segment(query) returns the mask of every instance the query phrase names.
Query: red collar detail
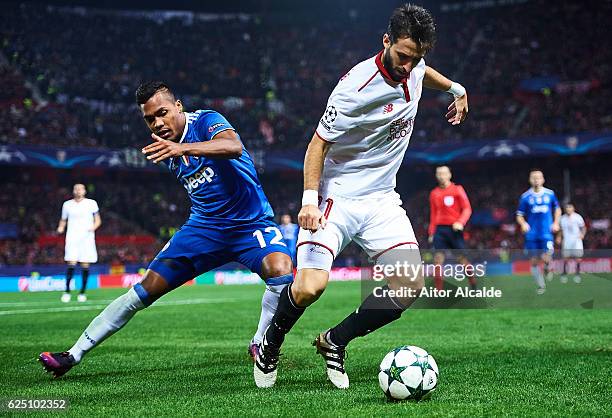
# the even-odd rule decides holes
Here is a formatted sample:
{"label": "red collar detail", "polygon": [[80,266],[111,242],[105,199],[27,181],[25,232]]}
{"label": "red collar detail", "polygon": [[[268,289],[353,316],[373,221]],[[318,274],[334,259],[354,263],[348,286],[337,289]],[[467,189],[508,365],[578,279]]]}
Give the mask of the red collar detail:
{"label": "red collar detail", "polygon": [[389,80],[395,83],[398,83],[398,81],[394,80],[388,72],[384,66],[382,62],[382,54],[384,53],[384,49],[377,54],[377,55],[375,59],[375,62],[379,70],[384,77]]}
{"label": "red collar detail", "polygon": [[384,49],[378,53],[375,58],[375,62],[379,71],[380,71],[384,78],[392,82],[397,84],[401,83],[405,94],[406,101],[408,102],[411,100],[407,84],[407,78],[400,81],[397,81],[391,77],[387,70],[384,66],[382,62],[382,54],[384,53]]}

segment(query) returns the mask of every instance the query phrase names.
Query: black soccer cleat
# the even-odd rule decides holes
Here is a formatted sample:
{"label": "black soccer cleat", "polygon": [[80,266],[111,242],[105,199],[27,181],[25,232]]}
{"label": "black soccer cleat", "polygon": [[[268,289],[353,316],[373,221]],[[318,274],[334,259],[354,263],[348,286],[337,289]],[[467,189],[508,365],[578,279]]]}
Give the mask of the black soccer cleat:
{"label": "black soccer cleat", "polygon": [[73,366],[77,364],[72,355],[67,352],[56,353],[44,352],[39,355],[38,360],[43,366],[46,372],[53,374],[54,378],[59,378],[70,370]]}
{"label": "black soccer cleat", "polygon": [[257,387],[262,388],[267,388],[271,387],[275,384],[277,376],[277,369],[280,353],[280,346],[268,342],[264,334],[264,338],[258,349],[258,351],[254,359],[254,379]]}
{"label": "black soccer cleat", "polygon": [[344,362],[346,358],[346,350],[344,346],[339,346],[331,343],[328,338],[329,331],[326,331],[319,334],[313,342],[312,345],[316,347],[317,353],[321,355],[324,359],[326,364],[327,377],[334,386],[340,389],[347,389],[349,386],[349,379],[344,368]]}

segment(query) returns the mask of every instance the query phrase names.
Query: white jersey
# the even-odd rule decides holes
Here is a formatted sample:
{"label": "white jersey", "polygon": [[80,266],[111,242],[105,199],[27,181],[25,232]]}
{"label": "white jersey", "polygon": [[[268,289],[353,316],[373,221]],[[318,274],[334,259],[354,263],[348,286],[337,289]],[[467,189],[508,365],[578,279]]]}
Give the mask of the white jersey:
{"label": "white jersey", "polygon": [[94,224],[94,215],[99,212],[99,207],[95,200],[85,198],[78,202],[73,199],[63,202],[61,220],[67,220],[67,225],[65,249],[65,260],[72,262],[94,263],[97,262],[97,252],[95,244],[95,232],[92,231]]}
{"label": "white jersey", "polygon": [[575,212],[571,215],[563,214],[560,220],[560,225],[564,242],[575,242],[580,240],[581,229],[585,226],[582,216]]}
{"label": "white jersey", "polygon": [[68,221],[67,226],[66,239],[69,240],[84,238],[93,233],[91,230],[94,225],[94,215],[99,212],[99,208],[97,202],[92,199],[85,198],[78,202],[73,199],[63,202],[61,219]]}
{"label": "white jersey", "polygon": [[402,162],[409,143],[422,91],[423,80],[425,72],[425,62],[423,58],[412,70],[408,79],[401,83],[393,81],[383,65],[381,53],[358,64],[342,77],[329,97],[326,109],[317,128],[317,133],[323,140],[333,143],[325,159],[320,188],[320,194],[324,196],[330,194],[352,198],[374,197],[393,193],[396,185],[396,175]]}

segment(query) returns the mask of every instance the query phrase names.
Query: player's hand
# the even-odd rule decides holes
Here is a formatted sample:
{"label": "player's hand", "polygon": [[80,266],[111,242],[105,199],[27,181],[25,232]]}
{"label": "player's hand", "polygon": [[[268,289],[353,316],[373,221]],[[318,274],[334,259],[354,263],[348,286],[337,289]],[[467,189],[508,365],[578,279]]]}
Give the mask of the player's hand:
{"label": "player's hand", "polygon": [[464,225],[459,222],[454,222],[452,225],[452,229],[455,231],[462,231],[464,229]]}
{"label": "player's hand", "polygon": [[152,132],[153,143],[148,145],[142,149],[143,154],[147,155],[146,158],[156,164],[166,159],[174,157],[179,157],[184,154],[182,144],[163,139]]}
{"label": "player's hand", "polygon": [[560,227],[558,223],[553,222],[553,224],[551,226],[551,230],[553,233],[557,233],[560,229]]}
{"label": "player's hand", "polygon": [[63,234],[64,232],[64,228],[58,227],[57,230],[56,230],[58,234]]}
{"label": "player's hand", "polygon": [[434,240],[434,236],[433,235],[429,235],[428,238],[428,243],[431,244],[432,244]]}
{"label": "player's hand", "polygon": [[467,93],[462,96],[454,99],[454,100],[448,107],[448,111],[446,114],[447,121],[453,125],[458,125],[466,119],[468,111],[468,104]]}
{"label": "player's hand", "polygon": [[326,223],[326,219],[321,212],[317,206],[313,205],[304,205],[301,209],[298,215],[298,222],[301,227],[312,232],[316,232],[319,228],[319,226],[324,230]]}
{"label": "player's hand", "polygon": [[525,234],[530,231],[530,227],[528,223],[524,222],[526,223],[521,224],[521,229],[523,233],[524,234]]}

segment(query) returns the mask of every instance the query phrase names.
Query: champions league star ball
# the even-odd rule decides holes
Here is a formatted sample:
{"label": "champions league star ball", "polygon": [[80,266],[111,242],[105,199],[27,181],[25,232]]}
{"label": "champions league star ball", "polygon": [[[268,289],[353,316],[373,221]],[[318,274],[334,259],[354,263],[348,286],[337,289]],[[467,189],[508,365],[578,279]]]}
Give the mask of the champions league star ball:
{"label": "champions league star ball", "polygon": [[389,399],[396,400],[419,400],[425,398],[436,388],[439,374],[438,367],[434,358],[421,348],[414,346],[401,346],[391,351],[385,356],[380,365],[380,371],[378,376],[380,386]]}

